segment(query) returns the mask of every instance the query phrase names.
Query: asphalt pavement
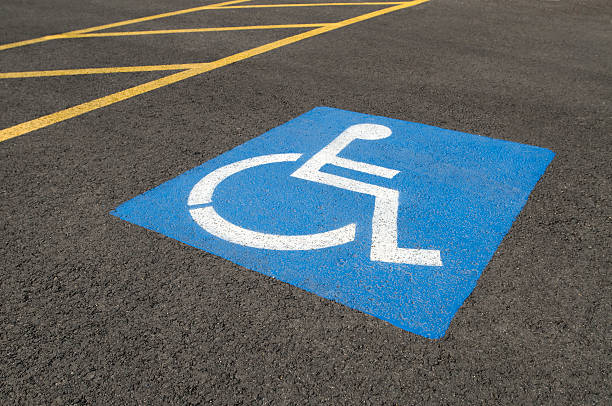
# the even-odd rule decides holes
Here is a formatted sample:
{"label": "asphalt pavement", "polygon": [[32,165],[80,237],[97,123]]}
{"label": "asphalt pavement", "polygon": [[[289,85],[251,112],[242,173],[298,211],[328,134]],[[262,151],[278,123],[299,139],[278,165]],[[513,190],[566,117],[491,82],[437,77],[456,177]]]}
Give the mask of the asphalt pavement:
{"label": "asphalt pavement", "polygon": [[[433,0],[312,36],[64,119],[55,119],[0,143],[0,404],[472,404],[610,404],[611,331],[612,159],[612,5],[606,0],[572,1]],[[443,338],[433,341],[110,215],[118,205],[318,106],[324,106],[415,122],[546,148],[557,154]],[[63,38],[0,50],[0,73],[11,72],[204,63],[312,30],[309,26],[271,29],[122,36]],[[53,75],[38,77],[0,78],[0,130],[172,75],[179,70]],[[3,1],[0,5],[0,45],[209,4],[201,1]],[[381,9],[383,5],[208,10],[122,26],[112,31],[162,30],[210,27],[332,23]],[[253,4],[281,3],[252,0]]]}

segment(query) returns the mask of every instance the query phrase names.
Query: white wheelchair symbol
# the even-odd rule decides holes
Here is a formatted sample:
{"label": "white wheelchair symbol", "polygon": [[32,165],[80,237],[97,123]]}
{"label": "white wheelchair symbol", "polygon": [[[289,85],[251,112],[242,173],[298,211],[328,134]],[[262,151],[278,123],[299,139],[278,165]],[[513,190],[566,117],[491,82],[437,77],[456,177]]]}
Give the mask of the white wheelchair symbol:
{"label": "white wheelchair symbol", "polygon": [[[391,130],[385,126],[373,124],[358,124],[348,128],[289,176],[296,178],[319,183],[375,197],[374,210],[372,220],[372,236],[370,259],[376,261],[431,266],[442,266],[440,250],[399,248],[397,241],[397,221],[399,201],[399,191],[319,171],[323,166],[328,164],[390,179],[397,175],[399,171],[336,156],[354,140],[379,140],[391,136]],[[202,178],[193,188],[188,199],[188,206],[199,206],[190,209],[191,216],[204,230],[217,237],[236,244],[255,248],[273,250],[311,250],[337,246],[355,240],[356,226],[355,222],[327,232],[303,235],[278,235],[259,232],[240,227],[222,218],[215,210],[212,204],[212,199],[215,188],[223,181],[234,174],[256,166],[284,162],[295,162],[301,157],[302,153],[284,153],[259,156],[242,160],[219,168]]]}

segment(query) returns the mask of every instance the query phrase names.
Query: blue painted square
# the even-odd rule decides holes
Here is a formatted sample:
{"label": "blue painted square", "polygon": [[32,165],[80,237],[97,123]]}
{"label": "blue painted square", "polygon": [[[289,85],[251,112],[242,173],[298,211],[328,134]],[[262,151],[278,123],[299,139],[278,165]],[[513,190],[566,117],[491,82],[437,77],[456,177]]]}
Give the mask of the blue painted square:
{"label": "blue painted square", "polygon": [[[430,338],[442,338],[456,312],[474,288],[478,279],[555,154],[546,149],[408,122],[329,108],[316,108],[120,205],[112,215],[227,259],[235,263],[372,315],[408,331]],[[325,164],[315,171],[306,167],[341,139],[340,135],[354,137],[337,151],[338,160]],[[365,139],[374,130],[389,131],[376,139]],[[379,217],[373,216],[377,204]]]}

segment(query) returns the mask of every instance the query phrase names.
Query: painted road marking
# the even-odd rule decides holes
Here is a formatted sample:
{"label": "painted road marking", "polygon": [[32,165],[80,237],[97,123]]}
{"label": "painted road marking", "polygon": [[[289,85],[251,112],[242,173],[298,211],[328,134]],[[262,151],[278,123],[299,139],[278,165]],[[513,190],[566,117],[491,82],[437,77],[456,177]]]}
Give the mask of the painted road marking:
{"label": "painted road marking", "polygon": [[356,225],[351,224],[329,231],[304,235],[282,235],[253,231],[236,225],[228,221],[218,214],[212,206],[212,197],[217,186],[231,176],[251,168],[272,163],[289,162],[297,161],[303,154],[289,153],[267,155],[244,159],[219,168],[207,175],[194,186],[188,198],[189,211],[194,221],[208,233],[231,243],[254,248],[273,250],[311,250],[331,247],[344,244],[353,241],[355,235]]}
{"label": "painted road marking", "polygon": [[210,9],[212,8],[217,9],[224,6],[249,1],[247,0],[234,0],[230,1],[204,6],[170,12],[139,18],[108,24],[88,28],[84,29],[67,32],[63,34],[54,35],[50,35],[29,40],[0,45],[0,51],[12,48],[30,45],[36,43],[44,42],[62,38],[62,36],[72,34],[80,34],[112,28],[164,18]]}
{"label": "painted road marking", "polygon": [[458,309],[474,288],[478,279],[554,155],[546,149],[447,130],[420,124],[327,108],[317,108],[120,205],[112,215],[227,259],[238,264],[387,321],[403,329],[431,338],[442,337]]}
{"label": "painted road marking", "polygon": [[[308,160],[290,176],[376,197],[372,219],[372,240],[370,259],[374,261],[392,262],[431,266],[442,266],[439,250],[406,249],[397,247],[397,216],[399,205],[399,191],[323,172],[321,168],[326,165],[332,165],[391,179],[400,172],[397,171],[336,156],[356,140],[376,140],[385,138],[391,135],[391,131],[388,127],[372,124],[357,124],[349,127],[330,143]],[[290,236],[261,233],[242,228],[227,221],[217,214],[213,207],[199,207],[190,210],[192,217],[203,229],[215,236],[236,244],[255,248],[277,250],[308,250],[326,248],[354,241],[356,224],[350,224],[332,231],[307,235]],[[199,206],[211,204],[215,188],[222,182],[231,176],[249,168],[272,163],[298,160],[302,154],[275,154],[250,158],[224,166],[212,172],[199,181],[191,192],[188,201],[188,206]]]}
{"label": "painted road marking", "polygon": [[299,7],[305,7],[338,6],[361,6],[384,5],[398,5],[404,2],[345,2],[343,3],[339,2],[337,3],[304,3],[282,4],[275,4],[253,5],[243,5],[235,6],[231,5],[222,7],[225,9],[235,9],[258,8],[276,8]]}
{"label": "painted road marking", "polygon": [[397,175],[399,171],[339,157],[337,156],[355,140],[379,140],[389,137],[392,132],[388,127],[376,124],[364,123],[350,126],[329,144],[307,161],[291,175],[296,178],[332,186],[375,197],[372,220],[372,241],[370,255],[372,261],[391,262],[430,266],[442,266],[439,250],[409,249],[398,247],[397,238],[397,220],[399,205],[399,194],[397,190],[383,187],[328,173],[321,170],[325,165],[331,165],[386,178],[391,179]]}
{"label": "painted road marking", "polygon": [[12,72],[0,73],[0,79],[19,78],[46,77],[57,76],[87,75],[92,74],[125,73],[136,72],[168,71],[169,70],[187,70],[205,67],[208,63],[194,63],[190,64],[157,65],[139,66],[115,67],[97,68],[65,69],[42,71]]}
{"label": "painted road marking", "polygon": [[103,37],[126,36],[152,35],[169,34],[199,33],[204,32],[220,32],[231,31],[254,30],[284,29],[297,28],[313,28],[331,25],[331,23],[310,23],[306,24],[295,24],[273,25],[245,26],[223,27],[196,28],[188,29],[151,30],[141,31],[131,31],[109,32],[95,33],[79,34],[65,35],[64,38],[82,38]]}
{"label": "painted road marking", "polygon": [[[0,142],[4,141],[92,111],[210,71],[266,52],[369,19],[427,2],[428,0],[413,0],[402,2],[338,3],[285,4],[240,6],[240,8],[279,7],[347,6],[381,5],[392,6],[334,23],[317,26],[312,30],[276,41],[211,62],[204,62],[197,64],[176,64],[152,66],[71,69],[0,73],[0,79],[73,75],[176,70],[174,68],[186,70],[72,107],[0,130]],[[235,0],[231,1],[129,20],[24,41],[0,45],[0,51],[17,47],[64,38],[77,38],[96,31],[199,11],[224,9],[238,3],[243,3],[250,0]],[[260,25],[253,29],[263,29]],[[272,25],[269,29],[278,28]],[[127,34],[134,35],[134,31]]]}

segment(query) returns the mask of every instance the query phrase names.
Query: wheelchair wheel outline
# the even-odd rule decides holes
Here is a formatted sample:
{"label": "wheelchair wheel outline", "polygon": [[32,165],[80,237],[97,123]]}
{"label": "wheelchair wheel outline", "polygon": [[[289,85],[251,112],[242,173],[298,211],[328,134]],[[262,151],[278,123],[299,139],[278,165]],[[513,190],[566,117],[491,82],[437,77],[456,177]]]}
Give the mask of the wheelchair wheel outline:
{"label": "wheelchair wheel outline", "polygon": [[263,155],[242,160],[221,167],[208,174],[195,185],[190,193],[188,200],[188,206],[199,206],[188,210],[197,224],[210,234],[229,242],[258,249],[281,250],[309,250],[326,248],[340,245],[354,241],[356,232],[356,222],[327,232],[301,235],[281,235],[258,232],[241,227],[226,220],[217,213],[212,204],[212,198],[214,191],[219,184],[231,176],[247,169],[267,164],[296,161],[303,155],[300,153],[289,153],[285,154],[277,154]]}

